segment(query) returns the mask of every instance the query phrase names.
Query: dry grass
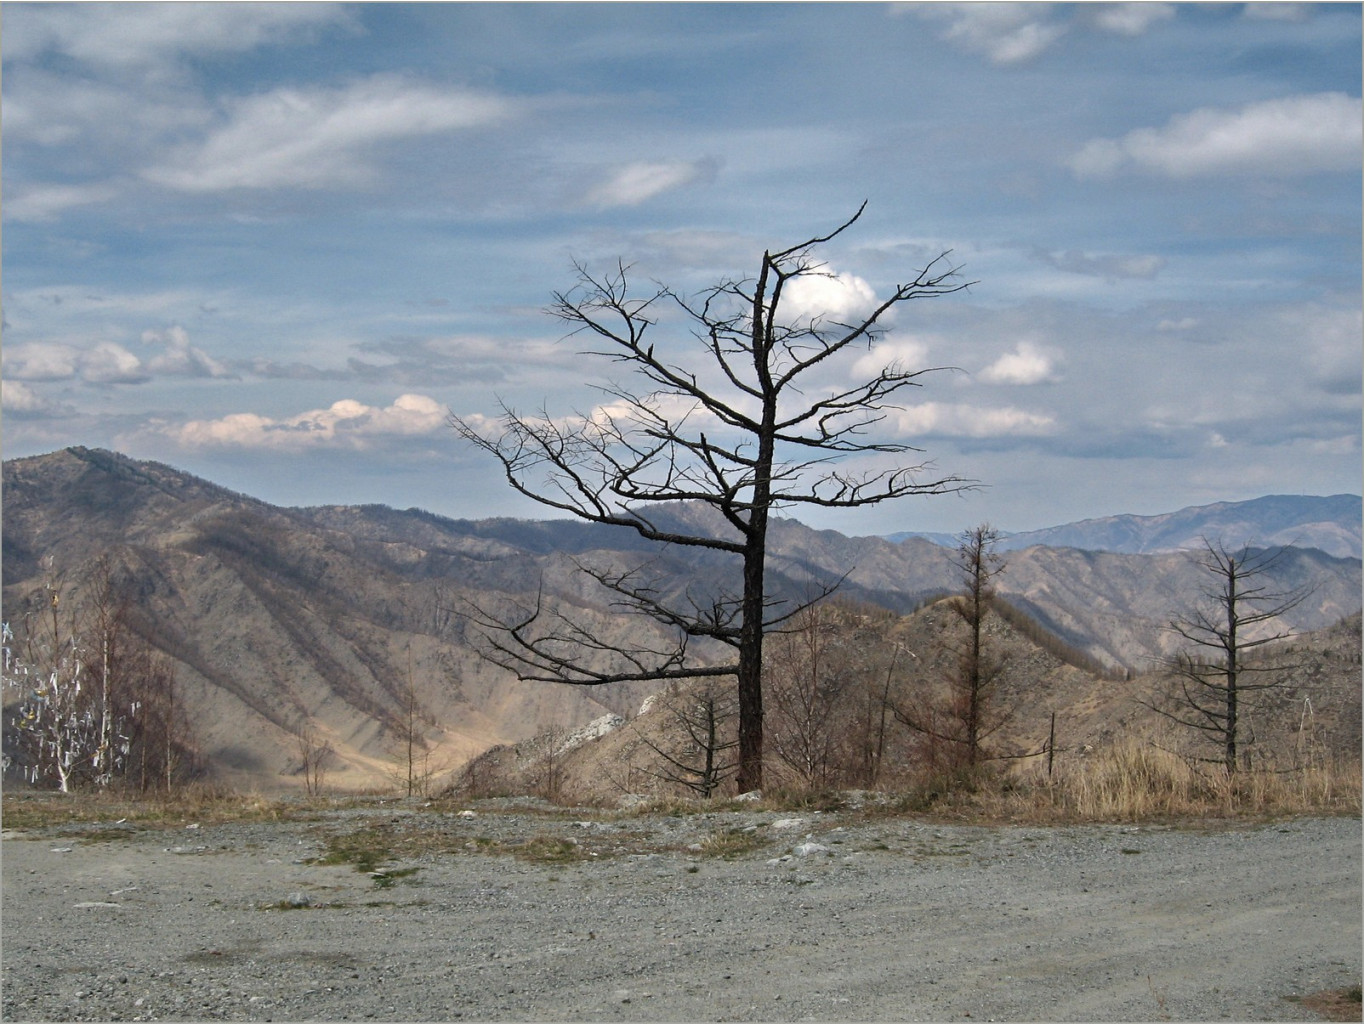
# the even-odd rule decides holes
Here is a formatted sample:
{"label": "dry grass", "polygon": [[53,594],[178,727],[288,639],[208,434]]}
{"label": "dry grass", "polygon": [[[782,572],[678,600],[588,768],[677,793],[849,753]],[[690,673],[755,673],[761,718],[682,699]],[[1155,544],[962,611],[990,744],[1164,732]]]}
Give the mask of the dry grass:
{"label": "dry grass", "polygon": [[1361,810],[1361,770],[1359,761],[1322,761],[1307,767],[1284,771],[1248,770],[1230,774],[1222,766],[1190,762],[1165,750],[1131,740],[1060,766],[1052,778],[1036,770],[1017,778],[988,780],[943,794],[930,810],[986,820],[1049,823],[1172,820],[1195,818],[1256,819],[1317,814],[1358,815]]}
{"label": "dry grass", "polygon": [[1299,1003],[1325,1020],[1343,1022],[1364,1020],[1361,986],[1356,985],[1346,988],[1319,992],[1309,996],[1289,999]]}
{"label": "dry grass", "polygon": [[145,827],[173,827],[195,822],[206,824],[231,821],[277,821],[313,817],[316,811],[309,804],[251,793],[242,793],[213,784],[192,784],[165,795],[143,796],[121,792],[91,791],[63,794],[54,791],[8,790],[3,795],[3,823],[6,828],[23,829],[106,822],[125,822]]}
{"label": "dry grass", "polygon": [[[587,815],[611,818],[744,811],[835,812],[859,805],[863,816],[921,815],[962,821],[1055,824],[1094,822],[1196,819],[1257,819],[1311,815],[1359,815],[1361,811],[1361,762],[1322,758],[1291,771],[1249,770],[1230,775],[1219,765],[1192,763],[1152,744],[1128,740],[1086,755],[1058,761],[1052,777],[1038,764],[1014,774],[934,776],[908,780],[898,789],[853,802],[845,792],[770,790],[761,801],[674,799],[653,800],[625,811]],[[65,795],[53,792],[6,790],[3,799],[3,825],[12,829],[56,828],[101,823],[120,823],[129,828],[172,828],[190,823],[253,822],[316,820],[337,808],[372,805],[363,795],[282,799],[199,784],[181,789],[168,798],[138,799],[127,794],[91,792]],[[554,819],[566,809],[512,802],[506,811]],[[726,856],[741,843],[719,838],[708,853]],[[434,811],[449,811],[453,804],[437,800]],[[550,861],[570,851],[542,851]],[[498,813],[496,800],[481,813]],[[602,846],[597,855],[619,852]]]}

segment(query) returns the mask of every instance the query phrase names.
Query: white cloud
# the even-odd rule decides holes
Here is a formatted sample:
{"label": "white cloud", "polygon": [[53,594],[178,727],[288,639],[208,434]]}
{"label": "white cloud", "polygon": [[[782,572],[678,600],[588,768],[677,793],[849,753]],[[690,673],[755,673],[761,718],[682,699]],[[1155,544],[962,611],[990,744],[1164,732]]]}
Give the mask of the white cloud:
{"label": "white cloud", "polygon": [[24,188],[16,194],[10,194],[5,198],[4,210],[6,219],[22,222],[41,222],[54,220],[67,210],[81,206],[104,202],[116,196],[116,189],[107,184],[88,184],[84,185],[49,185]]}
{"label": "white cloud", "polygon": [[877,298],[873,289],[864,279],[855,275],[843,273],[839,274],[812,274],[799,277],[789,282],[782,295],[781,310],[785,323],[793,323],[811,318],[818,318],[825,322],[849,323],[861,320],[871,313],[877,304]]}
{"label": "white cloud", "polygon": [[1163,129],[1141,128],[1118,139],[1095,139],[1088,143],[1067,162],[1079,178],[1103,178],[1127,169],[1177,178],[1235,174],[1290,176],[1326,171],[1347,171],[1359,168],[1364,140],[1364,106],[1359,98],[1333,92],[1256,102],[1235,110],[1204,108],[1172,118]]}
{"label": "white cloud", "polygon": [[371,448],[384,441],[432,434],[447,429],[447,409],[427,395],[404,394],[387,407],[373,407],[352,399],[341,400],[324,409],[307,411],[284,419],[276,419],[252,413],[236,413],[212,420],[194,420],[179,426],[164,425],[160,430],[187,448],[224,447],[296,452],[325,447],[338,447],[360,450]]}
{"label": "white cloud", "polygon": [[1142,35],[1155,23],[1173,18],[1175,13],[1174,4],[1154,2],[1129,2],[1096,4],[1080,9],[1090,14],[1092,24],[1097,28],[1115,34],[1130,36]]}
{"label": "white cloud", "polygon": [[226,122],[201,143],[182,149],[172,163],[144,171],[146,179],[178,190],[195,193],[243,188],[308,187],[361,184],[372,175],[371,154],[384,144],[484,125],[505,119],[515,111],[512,103],[492,95],[414,83],[391,75],[378,75],[339,89],[311,88],[283,88],[232,102]]}
{"label": "white cloud", "polygon": [[927,368],[929,347],[926,342],[917,338],[896,336],[877,343],[851,366],[850,373],[855,380],[868,380],[892,365],[903,371],[913,372]]}
{"label": "white cloud", "polygon": [[300,31],[352,18],[342,6],[328,3],[156,3],[152,4],[38,5],[25,9],[23,18],[5,18],[3,55],[6,62],[28,60],[52,51],[88,64],[111,66],[136,66],[191,54],[247,51],[263,44],[292,40]]}
{"label": "white cloud", "polygon": [[1049,414],[1035,413],[1011,407],[989,408],[963,404],[930,402],[890,413],[890,418],[901,437],[913,437],[933,435],[978,438],[1021,436],[1043,436],[1053,433],[1058,425],[1055,417]]}
{"label": "white cloud", "polygon": [[148,380],[149,376],[138,357],[117,343],[101,342],[82,354],[79,360],[80,376],[88,383],[106,384],[123,383],[142,383]]}
{"label": "white cloud", "polygon": [[68,380],[76,377],[79,352],[74,346],[40,343],[6,345],[2,351],[5,380],[41,381]]}
{"label": "white cloud", "polygon": [[1314,4],[1293,2],[1268,2],[1261,0],[1261,2],[1250,2],[1243,4],[1242,11],[1244,17],[1253,20],[1273,20],[1291,22],[1303,22],[1311,17]]}
{"label": "white cloud", "polygon": [[989,365],[980,373],[979,380],[991,384],[1028,386],[1055,379],[1055,358],[1030,341],[1020,341],[1012,352],[1004,354]]}
{"label": "white cloud", "polygon": [[63,410],[55,403],[43,398],[24,382],[11,379],[0,380],[0,402],[5,412],[22,417],[37,417],[55,414]]}
{"label": "white cloud", "polygon": [[174,326],[165,330],[149,330],[142,333],[143,344],[165,346],[165,351],[148,361],[148,369],[155,373],[163,375],[218,378],[232,376],[225,366],[202,351],[190,345],[187,332],[181,326]]}
{"label": "white cloud", "polygon": [[687,186],[701,180],[713,178],[716,171],[716,162],[707,158],[693,161],[676,160],[653,162],[635,162],[615,169],[606,180],[591,190],[586,197],[587,204],[603,209],[626,206],[635,206],[666,192]]}
{"label": "white cloud", "polygon": [[979,2],[975,3],[944,3],[914,4],[906,6],[922,17],[947,22],[945,38],[969,51],[982,54],[993,63],[1003,65],[1023,63],[1039,55],[1066,32],[1066,26],[1047,20],[1051,12],[1051,5],[1042,3]]}
{"label": "white cloud", "polygon": [[143,383],[150,378],[138,357],[117,343],[105,341],[84,349],[60,343],[30,343],[6,347],[3,355],[5,378],[23,381],[40,381],[79,380],[92,384]]}

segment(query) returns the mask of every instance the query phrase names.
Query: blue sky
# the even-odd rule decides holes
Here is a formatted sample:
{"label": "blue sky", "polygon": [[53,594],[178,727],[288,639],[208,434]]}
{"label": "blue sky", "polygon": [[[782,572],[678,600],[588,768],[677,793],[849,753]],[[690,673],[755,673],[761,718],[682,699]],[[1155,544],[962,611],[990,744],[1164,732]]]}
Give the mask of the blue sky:
{"label": "blue sky", "polygon": [[1265,494],[1361,491],[1361,20],[1357,4],[56,4],[3,6],[3,431],[5,458],[83,444],[160,460],[280,505],[379,502],[463,517],[541,514],[507,490],[496,468],[457,439],[445,418],[492,416],[499,400],[560,415],[590,410],[611,370],[582,357],[543,308],[574,281],[573,260],[600,267],[619,259],[683,292],[755,271],[762,253],[831,229],[867,200],[867,213],[824,254],[849,294],[884,294],[945,250],[974,284],[967,292],[901,307],[880,344],[858,361],[960,368],[935,374],[883,426],[889,438],[919,447],[938,469],[985,485],[967,496],[920,498],[807,521],[856,534],[962,529],[986,519],[1009,531],[1122,512],[1149,514]]}

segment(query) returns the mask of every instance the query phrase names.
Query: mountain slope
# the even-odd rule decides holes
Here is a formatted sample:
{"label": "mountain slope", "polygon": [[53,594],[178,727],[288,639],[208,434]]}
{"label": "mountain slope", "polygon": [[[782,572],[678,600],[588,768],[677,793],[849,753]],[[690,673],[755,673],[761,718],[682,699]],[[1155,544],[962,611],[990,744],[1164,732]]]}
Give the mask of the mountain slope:
{"label": "mountain slope", "polygon": [[[475,656],[470,604],[530,604],[541,589],[551,607],[571,608],[607,634],[638,639],[657,627],[611,609],[599,588],[576,569],[579,561],[633,567],[648,564],[663,594],[719,590],[736,577],[733,559],[713,552],[646,544],[635,533],[568,521],[452,520],[424,512],[375,506],[281,509],[159,465],[85,448],[4,463],[4,618],[18,626],[42,588],[47,559],[74,593],[100,555],[112,559],[125,592],[134,597],[134,628],[175,661],[209,761],[226,776],[259,785],[290,784],[302,727],[310,722],[337,748],[336,785],[378,785],[394,767],[394,747],[406,689],[411,680],[436,763],[457,763],[493,744],[520,741],[550,724],[571,730],[607,713],[630,713],[650,691],[650,686],[583,688],[523,684]],[[1068,644],[1109,666],[1140,669],[1167,652],[1170,638],[1161,628],[1204,583],[1187,554],[1130,555],[1035,547],[1009,554],[999,590]],[[817,587],[841,580],[840,594],[903,614],[959,585],[950,552],[921,539],[852,538],[775,519],[768,539],[771,598],[803,598]],[[1279,562],[1285,586],[1311,580],[1317,589],[1284,624],[1295,629],[1319,629],[1360,608],[1360,562],[1294,549]],[[662,512],[694,528],[723,528],[695,505]]]}

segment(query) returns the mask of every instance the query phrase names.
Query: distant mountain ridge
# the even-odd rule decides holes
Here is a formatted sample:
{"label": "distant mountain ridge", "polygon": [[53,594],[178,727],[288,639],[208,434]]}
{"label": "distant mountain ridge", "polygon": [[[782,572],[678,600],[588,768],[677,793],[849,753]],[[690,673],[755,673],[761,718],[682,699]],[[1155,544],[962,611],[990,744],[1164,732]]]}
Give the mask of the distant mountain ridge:
{"label": "distant mountain ridge", "polygon": [[[403,705],[403,679],[414,679],[436,757],[457,763],[497,743],[518,743],[548,726],[572,730],[606,714],[632,715],[650,691],[646,686],[581,688],[522,683],[476,656],[464,607],[539,600],[589,618],[606,635],[647,643],[654,625],[618,613],[578,565],[582,561],[624,569],[647,566],[664,597],[683,599],[735,579],[733,560],[713,552],[647,544],[635,532],[565,520],[453,520],[416,509],[401,511],[382,505],[279,508],[162,465],[99,450],[73,448],[43,456],[5,461],[3,469],[3,616],[13,624],[41,597],[46,562],[76,586],[100,556],[111,558],[124,587],[136,600],[133,628],[172,660],[201,727],[203,751],[219,772],[256,786],[290,773],[299,728],[310,722],[336,747],[340,786],[377,784],[391,767],[394,727]],[[1034,546],[1010,554],[999,591],[1015,607],[1066,644],[1114,670],[1142,671],[1169,651],[1163,625],[1204,582],[1186,553],[1129,554]],[[821,585],[841,580],[840,594],[903,615],[960,585],[950,552],[925,540],[846,536],[777,518],[769,531],[768,590],[773,599],[802,598]],[[1294,547],[1276,565],[1276,587],[1316,586],[1284,625],[1295,630],[1323,629],[1360,609],[1361,562]],[[703,506],[660,509],[655,518],[685,523],[688,531],[724,528]]]}
{"label": "distant mountain ridge", "polygon": [[[1317,549],[1337,557],[1361,558],[1361,524],[1364,519],[1364,499],[1357,495],[1339,494],[1330,496],[1271,495],[1245,501],[1192,506],[1167,514],[1146,516],[1126,514],[1095,518],[1036,530],[1002,535],[997,548],[1001,551],[1021,550],[1036,545],[1133,554],[1160,553],[1200,548],[1205,538],[1230,548],[1291,546]],[[951,534],[902,532],[887,537],[896,543],[916,536],[944,546],[955,547],[957,539]]]}

